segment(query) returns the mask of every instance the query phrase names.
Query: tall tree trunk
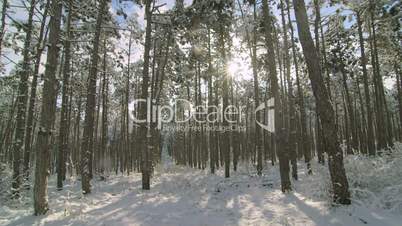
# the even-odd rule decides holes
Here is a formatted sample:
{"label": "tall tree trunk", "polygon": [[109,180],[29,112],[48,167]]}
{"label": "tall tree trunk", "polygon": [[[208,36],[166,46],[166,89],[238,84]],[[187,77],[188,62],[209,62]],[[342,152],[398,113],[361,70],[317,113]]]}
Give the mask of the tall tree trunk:
{"label": "tall tree trunk", "polygon": [[99,126],[100,109],[101,103],[101,91],[103,86],[102,83],[102,81],[104,80],[100,79],[98,91],[96,96],[98,97],[96,101],[95,120],[94,118],[95,123],[94,130],[94,139],[92,151],[91,156],[93,159],[89,168],[90,170],[90,177],[92,180],[93,176],[93,171],[94,169],[96,173],[99,161],[98,157],[99,153],[99,140],[98,142]]}
{"label": "tall tree trunk", "polygon": [[65,178],[66,169],[66,165],[65,152],[67,152],[68,142],[68,110],[69,102],[68,104],[69,97],[68,97],[70,86],[70,76],[71,44],[71,18],[73,14],[73,4],[72,0],[68,0],[68,15],[66,25],[66,39],[64,42],[64,57],[65,55],[64,63],[63,76],[62,97],[62,102],[60,119],[59,138],[58,142],[57,171],[57,189],[60,190],[63,188],[63,181]]}
{"label": "tall tree trunk", "polygon": [[[212,66],[211,43],[211,34],[209,26],[208,29],[208,105],[212,105],[213,99],[212,92],[213,94],[212,85],[213,87],[212,80],[213,69]],[[215,152],[217,151],[214,145],[215,141],[214,132],[212,131],[208,131],[208,145],[210,161],[210,170],[211,174],[215,174]],[[212,109],[208,107],[208,114],[212,114]],[[209,126],[211,127],[214,125],[211,123],[209,123]]]}
{"label": "tall tree trunk", "polygon": [[0,160],[6,162],[7,150],[6,145],[7,147],[7,141],[9,136],[13,134],[13,128],[14,116],[17,104],[15,96],[15,92],[13,90],[10,106],[10,110],[8,115],[7,122],[4,129],[4,133],[2,135],[0,142],[0,148],[3,157]]}
{"label": "tall tree trunk", "polygon": [[[225,129],[221,132],[222,134],[222,149],[225,168],[225,177],[228,178],[230,177],[230,147],[229,132]],[[227,61],[225,41],[226,31],[227,33],[226,27],[220,21],[219,26],[219,49],[221,56],[223,60],[223,64],[226,68],[227,64]],[[223,101],[222,108],[225,109],[229,106],[229,76],[227,70],[224,71],[222,78],[222,83]],[[226,128],[230,123],[224,118],[222,124],[224,128]],[[223,12],[219,11],[218,14],[218,18],[221,18]]]}
{"label": "tall tree trunk", "polygon": [[285,77],[287,85],[288,97],[288,110],[287,114],[289,118],[287,124],[288,122],[287,139],[287,147],[292,167],[292,177],[296,180],[298,179],[297,170],[297,155],[295,138],[296,134],[296,120],[294,103],[293,86],[292,81],[290,75],[290,63],[288,37],[288,28],[285,17],[285,11],[284,7],[285,7],[283,0],[280,1],[281,9],[281,13],[283,30],[284,48],[285,73]]}
{"label": "tall tree trunk", "polygon": [[108,76],[106,71],[107,69],[107,60],[106,62],[107,54],[107,37],[104,37],[104,42],[103,49],[104,47],[103,64],[103,68],[102,97],[102,116],[101,135],[100,156],[99,158],[100,162],[100,175],[104,180],[104,176],[107,148],[108,150],[108,101],[109,85],[109,81]]}
{"label": "tall tree trunk", "polygon": [[[321,54],[320,37],[319,33],[321,25],[321,13],[320,4],[321,0],[313,0],[314,10],[315,15],[314,24],[314,36],[315,46],[318,58],[320,59],[320,63],[322,70],[324,65],[322,61]],[[322,51],[325,52],[324,46],[323,45]],[[327,85],[329,85],[328,83]]]}
{"label": "tall tree trunk", "polygon": [[323,166],[325,163],[325,158],[324,154],[325,150],[325,144],[323,136],[323,131],[321,121],[319,117],[317,112],[316,111],[315,118],[316,123],[315,136],[315,144],[318,161],[318,163],[322,164]]}
{"label": "tall tree trunk", "polygon": [[35,180],[34,187],[34,215],[40,215],[45,214],[48,210],[47,186],[48,182],[50,157],[50,151],[51,147],[50,140],[52,133],[56,112],[56,101],[57,97],[56,82],[56,73],[59,56],[59,52],[60,48],[59,44],[60,26],[62,6],[62,0],[53,0],[51,6],[52,16],[49,23],[50,28],[49,39],[50,44],[47,53],[47,62],[45,70],[44,79],[43,97],[40,118],[40,122],[37,140],[36,151],[37,151],[36,158]]}
{"label": "tall tree trunk", "polygon": [[44,9],[43,16],[39,33],[38,44],[37,42],[36,49],[35,64],[33,74],[30,93],[28,110],[27,117],[26,128],[24,152],[24,166],[23,168],[25,179],[28,180],[29,174],[29,167],[31,151],[32,147],[33,127],[34,116],[38,82],[39,70],[41,59],[42,54],[46,44],[47,36],[50,27],[46,27],[46,21],[48,13],[48,10],[50,6],[50,0],[48,0]]}
{"label": "tall tree trunk", "polygon": [[290,26],[292,45],[292,51],[295,70],[297,90],[298,96],[298,102],[300,110],[300,120],[301,140],[302,144],[301,145],[302,151],[306,165],[308,174],[312,174],[311,163],[310,164],[311,156],[311,152],[309,146],[309,139],[307,135],[307,128],[306,113],[304,101],[304,92],[302,87],[301,87],[299,71],[297,55],[296,47],[294,39],[294,30],[293,26],[291,22],[290,11],[290,5],[289,0],[286,0],[289,25]]}
{"label": "tall tree trunk", "polygon": [[124,116],[123,114],[125,124],[124,127],[124,135],[123,139],[125,144],[124,149],[127,155],[125,160],[126,162],[126,169],[128,174],[130,171],[131,157],[130,139],[129,128],[129,109],[130,85],[131,67],[130,62],[131,64],[132,41],[132,30],[130,33],[129,42],[127,65],[127,72],[125,88],[124,109]]}
{"label": "tall tree trunk", "polygon": [[[351,136],[351,146],[354,150],[351,149],[352,152],[358,149],[358,140],[357,135],[355,131],[356,126],[355,125],[356,123],[354,115],[354,110],[352,105],[352,101],[347,82],[347,77],[343,62],[340,62],[341,66],[342,81],[344,89],[346,106],[345,110],[347,110],[348,116],[348,120],[347,124],[349,125],[349,133]],[[347,139],[350,139],[349,135]],[[341,61],[341,59],[338,60]],[[352,154],[350,153],[349,153],[347,154]]]}
{"label": "tall tree trunk", "polygon": [[92,46],[93,47],[91,55],[92,62],[91,62],[89,75],[87,89],[87,99],[85,112],[85,116],[83,136],[83,140],[81,149],[82,157],[82,166],[81,170],[82,182],[82,188],[83,194],[87,194],[91,192],[90,179],[91,179],[90,170],[92,158],[91,154],[93,147],[93,141],[94,119],[96,100],[96,92],[97,70],[99,56],[98,56],[101,28],[104,16],[107,11],[108,0],[101,0],[98,14],[96,22],[96,28]]}
{"label": "tall tree trunk", "polygon": [[386,106],[384,95],[383,81],[382,76],[380,72],[380,67],[378,59],[377,39],[375,27],[375,19],[374,14],[376,6],[376,1],[370,0],[370,28],[371,32],[370,34],[371,42],[371,46],[372,52],[371,50],[372,59],[373,71],[377,106],[376,111],[377,128],[378,140],[378,148],[381,149],[387,148],[388,146],[392,146],[392,139],[388,134],[387,136],[388,130],[388,119],[387,112],[388,110]]}
{"label": "tall tree trunk", "polygon": [[[256,26],[254,26],[253,33],[253,38],[251,44],[249,41],[249,45],[251,49],[250,54],[252,58],[252,66],[254,86],[254,96],[255,108],[259,107],[260,103],[259,84],[258,78],[257,63],[257,30]],[[262,175],[263,163],[262,157],[261,136],[261,130],[259,126],[257,124],[260,120],[261,113],[260,112],[256,112],[255,117],[254,131],[255,141],[255,147],[257,154],[257,173],[260,177]],[[254,1],[253,6],[253,13],[254,19],[256,22],[257,18],[257,13],[256,4]]]}
{"label": "tall tree trunk", "polygon": [[279,163],[281,179],[281,188],[282,192],[286,192],[291,190],[291,184],[289,176],[289,155],[284,148],[284,142],[283,140],[286,136],[283,126],[283,122],[282,115],[283,111],[280,94],[279,92],[278,79],[277,75],[274,49],[272,33],[273,32],[272,25],[270,17],[271,17],[267,0],[262,0],[262,6],[265,29],[265,43],[269,58],[267,59],[268,63],[268,68],[270,77],[272,94],[274,98],[275,103],[274,112],[276,146],[277,154],[279,159]]}
{"label": "tall tree trunk", "polygon": [[326,149],[329,156],[329,167],[334,194],[334,202],[342,204],[351,204],[348,182],[343,163],[343,156],[337,136],[337,129],[336,129],[334,112],[321,74],[320,62],[309,29],[307,12],[304,0],[293,0],[299,36],[304,54],[311,83],[313,88],[313,92],[316,99],[317,110],[323,127],[323,133],[326,143]]}
{"label": "tall tree trunk", "polygon": [[362,21],[359,10],[356,14],[357,18],[358,31],[361,57],[361,64],[363,72],[363,80],[364,88],[365,102],[367,114],[367,142],[369,155],[375,155],[375,141],[373,125],[373,110],[371,106],[371,102],[369,86],[368,82],[367,61],[366,55],[365,52],[364,41],[362,27]]}
{"label": "tall tree trunk", "polygon": [[76,103],[77,107],[75,119],[74,128],[74,140],[73,159],[74,164],[75,162],[76,168],[76,174],[78,174],[81,172],[80,159],[81,159],[80,154],[80,127],[82,108],[82,97],[81,93],[79,93],[76,98]]}
{"label": "tall tree trunk", "polygon": [[[398,71],[398,65],[399,64],[395,63],[395,70],[397,81],[396,79],[397,92],[398,107],[399,113],[399,128],[402,128],[402,88],[401,77],[401,73],[399,69]],[[402,141],[402,132],[400,129],[399,132],[399,140]]]}
{"label": "tall tree trunk", "polygon": [[[151,44],[151,37],[152,25],[151,16],[152,18],[151,6],[152,0],[145,0],[145,9],[146,31],[145,37],[144,58],[142,77],[141,97],[143,100],[147,100],[149,96],[148,87],[149,89],[149,63]],[[150,154],[148,147],[152,137],[151,137],[149,121],[144,123],[141,123],[139,131],[139,139],[141,151],[141,155],[142,187],[143,190],[150,190],[150,177],[151,169]],[[140,119],[147,119],[147,103],[141,102],[139,107],[139,111]]]}
{"label": "tall tree trunk", "polygon": [[[252,63],[253,80],[254,90],[254,95],[255,109],[260,105],[259,84],[258,80],[257,63],[257,55],[256,57],[257,49],[257,29],[254,25],[252,41],[248,29],[246,29],[246,36],[247,44],[249,51],[249,55],[251,59]],[[257,174],[261,176],[262,174],[262,155],[261,138],[259,124],[258,126],[257,121],[260,121],[260,114],[259,112],[255,115],[256,117],[254,129],[255,144],[255,148],[257,152]],[[254,1],[253,6],[253,20],[257,20],[256,4]],[[240,1],[241,0],[237,0],[241,13],[242,19],[244,19],[244,15]]]}
{"label": "tall tree trunk", "polygon": [[2,10],[1,19],[0,24],[1,22],[0,33],[0,57],[2,53],[2,48],[3,40],[5,33],[6,20],[6,16],[8,5],[8,0],[3,0]]}
{"label": "tall tree trunk", "polygon": [[17,107],[16,130],[14,139],[13,150],[13,165],[12,188],[13,197],[18,198],[19,196],[19,191],[21,183],[22,176],[20,171],[21,167],[21,153],[23,149],[23,145],[25,137],[26,113],[26,108],[28,97],[28,79],[30,72],[30,62],[31,42],[33,27],[33,17],[36,4],[36,0],[31,0],[31,4],[29,10],[28,21],[25,27],[26,34],[24,42],[23,57],[22,67],[18,73],[19,77],[19,82],[17,100]]}
{"label": "tall tree trunk", "polygon": [[[366,154],[368,154],[368,150],[367,131],[366,115],[364,107],[364,103],[360,88],[360,79],[358,75],[355,76],[356,80],[356,88],[359,101],[361,120],[358,120],[359,124],[359,132],[360,148],[360,152]],[[358,115],[357,104],[356,105],[356,113],[357,111],[356,115]]]}
{"label": "tall tree trunk", "polygon": [[[320,3],[321,5],[320,0],[314,0],[314,6],[316,15],[315,20],[315,25],[314,29],[315,37],[317,52],[318,56],[321,61],[321,67],[323,71],[323,74],[325,74],[325,81],[329,97],[331,100],[331,83],[330,74],[327,66],[327,59],[326,46],[324,32],[323,26],[321,20]],[[320,44],[319,35],[322,37],[321,38],[321,46]],[[319,141],[324,143],[326,141]],[[319,29],[320,33],[320,34],[318,32]]]}

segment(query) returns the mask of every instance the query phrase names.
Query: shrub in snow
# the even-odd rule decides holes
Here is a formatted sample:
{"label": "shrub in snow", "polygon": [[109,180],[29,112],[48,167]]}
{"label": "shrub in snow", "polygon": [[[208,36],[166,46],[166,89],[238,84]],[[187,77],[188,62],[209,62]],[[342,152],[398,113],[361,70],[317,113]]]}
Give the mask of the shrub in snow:
{"label": "shrub in snow", "polygon": [[0,201],[1,203],[5,203],[10,197],[11,193],[10,192],[11,183],[12,179],[12,171],[6,164],[0,163]]}
{"label": "shrub in snow", "polygon": [[344,161],[347,174],[349,181],[350,189],[352,196],[354,202],[364,206],[385,209],[389,210],[393,212],[402,213],[402,143],[396,143],[394,149],[388,153],[373,157],[362,155],[350,155],[346,156]]}
{"label": "shrub in snow", "polygon": [[[296,184],[298,192],[302,189],[303,189],[302,193],[311,195],[311,198],[317,198],[321,200],[329,200],[330,203],[332,199],[332,193],[331,189],[332,189],[330,177],[329,172],[327,166],[327,164],[323,165],[316,162],[317,161],[312,161],[311,164],[312,162],[313,175],[311,175],[305,178],[305,183],[307,186],[300,187]],[[327,156],[325,156],[325,159],[327,159]]]}

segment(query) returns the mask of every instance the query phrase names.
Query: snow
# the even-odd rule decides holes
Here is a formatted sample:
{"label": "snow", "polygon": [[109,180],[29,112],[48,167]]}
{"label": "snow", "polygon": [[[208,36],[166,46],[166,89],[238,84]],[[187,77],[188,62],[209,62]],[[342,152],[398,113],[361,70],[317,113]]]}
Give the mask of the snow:
{"label": "snow", "polygon": [[402,143],[396,143],[393,152],[384,152],[381,157],[371,157],[359,155],[349,156],[345,159],[345,164],[351,186],[351,190],[354,201],[368,207],[375,208],[386,209],[394,213],[401,215],[402,213]]}
{"label": "snow", "polygon": [[20,201],[4,201],[0,206],[0,225],[151,225],[192,226],[227,225],[349,225],[357,226],[362,225],[401,225],[402,219],[401,197],[402,181],[402,145],[398,144],[395,152],[379,157],[372,158],[355,155],[345,157],[345,167],[347,171],[352,192],[353,204],[349,206],[331,206],[328,168],[313,162],[314,175],[306,176],[304,163],[299,162],[299,181],[293,181],[293,192],[284,195],[280,190],[280,182],[278,168],[267,165],[262,176],[258,177],[252,165],[241,165],[238,172],[232,172],[231,178],[224,179],[222,169],[218,170],[217,175],[210,175],[208,171],[188,168],[175,165],[165,153],[162,157],[164,163],[157,167],[150,191],[142,191],[141,186],[141,174],[133,174],[129,176],[115,175],[108,177],[106,181],[92,180],[93,189],[91,194],[85,196],[81,194],[80,181],[73,178],[69,178],[63,191],[57,191],[55,177],[51,176],[49,188],[50,211],[46,216],[33,217],[32,202],[27,196]]}

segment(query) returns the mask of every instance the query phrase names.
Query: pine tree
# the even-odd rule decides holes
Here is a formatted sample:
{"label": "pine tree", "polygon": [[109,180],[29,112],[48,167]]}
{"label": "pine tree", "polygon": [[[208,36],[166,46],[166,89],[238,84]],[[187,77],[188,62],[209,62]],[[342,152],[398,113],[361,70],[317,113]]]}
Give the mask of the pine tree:
{"label": "pine tree", "polygon": [[51,0],[47,0],[44,11],[40,28],[39,35],[36,46],[36,50],[34,70],[33,69],[32,77],[28,109],[26,127],[24,153],[24,158],[23,169],[25,180],[28,180],[29,176],[30,157],[33,144],[32,140],[33,136],[34,124],[34,118],[35,108],[37,96],[38,80],[40,64],[43,51],[46,44],[47,39],[47,35],[49,30],[46,24],[48,13],[50,6]]}
{"label": "pine tree", "polygon": [[348,182],[343,163],[343,156],[337,136],[334,113],[321,73],[320,62],[309,30],[307,13],[304,0],[293,0],[299,37],[302,45],[303,52],[307,65],[307,67],[315,98],[318,112],[323,128],[323,133],[326,143],[326,149],[329,156],[329,162],[328,162],[334,194],[334,202],[342,204],[351,204]]}
{"label": "pine tree", "polygon": [[83,139],[81,150],[82,159],[81,170],[82,184],[82,188],[83,194],[89,194],[91,191],[91,187],[90,183],[91,175],[90,175],[92,163],[92,154],[91,156],[93,146],[94,119],[96,100],[96,91],[97,71],[99,56],[98,57],[100,39],[101,31],[101,27],[106,11],[107,13],[108,0],[101,0],[100,2],[98,15],[97,17],[94,38],[92,42],[91,61],[89,76],[87,87],[87,99],[86,103],[84,124]]}
{"label": "pine tree", "polygon": [[31,0],[29,10],[28,21],[25,27],[26,34],[24,42],[23,55],[23,60],[19,74],[19,83],[17,101],[17,107],[16,130],[14,139],[13,150],[13,175],[12,190],[13,194],[17,199],[19,196],[19,191],[21,184],[22,177],[21,172],[21,156],[23,149],[23,144],[25,137],[26,113],[26,108],[28,97],[28,81],[30,70],[30,60],[31,42],[33,27],[33,20],[34,12],[36,4],[36,0]]}
{"label": "pine tree", "polygon": [[[151,140],[150,126],[149,123],[151,122],[147,122],[140,125],[139,136],[139,140],[141,151],[141,159],[142,185],[142,189],[149,190],[150,188],[151,164],[150,157],[151,154],[149,148],[152,145],[149,143]],[[141,93],[141,97],[143,100],[147,100],[149,96],[149,91],[148,93],[149,85],[149,63],[151,44],[151,35],[152,29],[151,25],[152,21],[152,17],[151,6],[152,0],[145,0],[145,9],[146,31],[145,36],[144,59],[142,77]],[[139,108],[139,113],[140,119],[147,119],[147,106],[145,102],[141,102]]]}
{"label": "pine tree", "polygon": [[286,136],[284,128],[282,114],[283,116],[283,105],[278,84],[278,79],[276,69],[275,55],[274,50],[272,32],[272,26],[271,17],[267,0],[262,1],[265,34],[265,42],[266,48],[268,52],[267,57],[268,55],[268,69],[270,77],[272,94],[274,98],[275,104],[274,114],[275,120],[275,137],[277,150],[277,154],[279,159],[279,163],[281,179],[281,188],[282,192],[287,192],[291,190],[291,184],[289,176],[290,167],[289,166],[289,153],[287,153],[288,150],[284,147],[285,143],[284,139]]}
{"label": "pine tree", "polygon": [[36,161],[34,189],[34,215],[43,215],[49,210],[47,194],[47,190],[50,161],[50,150],[51,148],[50,139],[52,135],[56,112],[56,100],[57,96],[56,87],[56,72],[58,63],[60,46],[60,38],[59,40],[62,5],[62,0],[52,0],[51,5],[51,11],[53,12],[49,24],[50,29],[49,32],[49,45],[47,53],[47,60],[44,78],[44,83],[42,103],[40,115],[40,122],[36,147]]}

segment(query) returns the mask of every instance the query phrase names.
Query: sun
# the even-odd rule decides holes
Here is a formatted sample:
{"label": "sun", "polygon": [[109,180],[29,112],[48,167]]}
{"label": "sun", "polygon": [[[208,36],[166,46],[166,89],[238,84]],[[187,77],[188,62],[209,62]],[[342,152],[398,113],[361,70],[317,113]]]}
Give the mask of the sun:
{"label": "sun", "polygon": [[240,64],[237,62],[231,61],[227,64],[227,68],[228,74],[232,77],[238,77],[240,76],[241,68]]}
{"label": "sun", "polygon": [[252,75],[252,71],[248,61],[241,57],[234,57],[228,61],[226,68],[228,75],[236,80],[249,80],[253,78]]}

